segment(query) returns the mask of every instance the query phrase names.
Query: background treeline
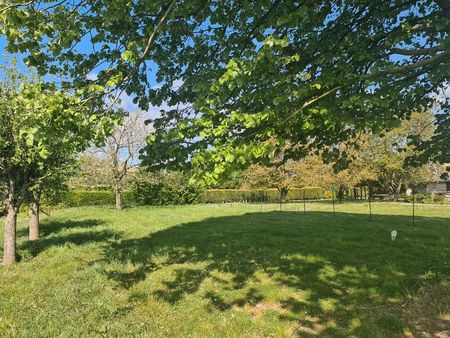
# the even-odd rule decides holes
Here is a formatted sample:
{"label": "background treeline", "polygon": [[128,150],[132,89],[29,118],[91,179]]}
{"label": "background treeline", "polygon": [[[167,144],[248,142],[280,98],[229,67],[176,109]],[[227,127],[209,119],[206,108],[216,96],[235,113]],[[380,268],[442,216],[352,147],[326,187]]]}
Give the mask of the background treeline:
{"label": "background treeline", "polygon": [[[203,203],[255,202],[279,202],[279,193],[277,189],[212,189],[202,190],[191,186],[175,184],[166,181],[152,184],[146,183],[140,183],[122,192],[122,200],[125,205],[173,205]],[[43,207],[47,206],[74,207],[104,205],[114,205],[115,201],[115,196],[114,191],[107,189],[92,189],[81,188],[77,189],[71,189],[50,200],[43,200]],[[292,188],[289,193],[285,201],[295,201],[305,199],[328,199],[333,197],[332,191],[324,189],[320,187],[305,187],[303,188]],[[355,194],[349,191],[348,197],[357,198],[362,195]],[[179,173],[171,173],[171,178]]]}
{"label": "background treeline", "polygon": [[341,144],[337,151],[346,152],[352,160],[347,167],[336,170],[331,163],[326,163],[320,154],[311,154],[297,161],[283,159],[283,154],[278,154],[271,163],[251,165],[248,169],[225,178],[218,186],[201,188],[190,181],[190,172],[172,172],[168,171],[152,172],[139,164],[138,151],[145,142],[144,138],[148,130],[142,129],[145,116],[139,111],[124,119],[125,128],[119,126],[103,147],[92,147],[81,155],[70,168],[68,178],[64,183],[59,182],[58,189],[49,189],[43,192],[42,204],[50,206],[74,207],[92,205],[114,205],[119,209],[124,205],[171,205],[201,203],[293,201],[307,199],[328,199],[335,198],[340,201],[347,199],[375,198],[380,195],[392,200],[412,201],[412,197],[405,192],[415,192],[416,201],[421,203],[442,202],[444,196],[434,195],[425,191],[425,185],[429,182],[440,181],[440,175],[445,172],[445,167],[431,163],[418,166],[408,163],[407,158],[417,150],[407,142],[409,136],[420,132],[423,137],[427,137],[433,133],[432,113],[414,113],[411,119],[403,122],[400,126],[382,135],[364,134],[360,136],[359,147],[351,148]]}
{"label": "background treeline", "polygon": [[[109,204],[116,203],[116,207],[121,208],[122,203],[130,205],[160,205],[202,203],[240,202],[264,202],[289,201],[307,199],[328,199],[335,198],[339,200],[382,197],[392,200],[411,201],[410,193],[415,192],[417,202],[442,202],[444,197],[425,192],[426,183],[441,181],[440,177],[445,171],[445,167],[431,163],[419,165],[414,165],[407,160],[418,150],[407,142],[412,135],[419,135],[426,140],[434,133],[433,114],[426,112],[412,113],[411,119],[403,121],[399,126],[381,135],[369,134],[360,134],[356,147],[342,144],[334,150],[344,153],[351,160],[345,168],[337,168],[331,163],[327,163],[320,152],[310,154],[298,160],[285,160],[283,152],[278,153],[271,162],[263,164],[253,164],[245,170],[224,178],[219,185],[201,188],[190,181],[190,171],[180,172],[161,171],[152,173],[147,167],[141,167],[137,158],[138,148],[145,142],[135,135],[146,135],[143,131],[137,128],[143,124],[136,121],[143,119],[141,112],[126,119],[128,133],[135,139],[124,137],[124,131],[119,129],[103,148],[92,149],[80,157],[74,176],[68,182],[69,188],[64,194],[60,194],[59,204],[66,206]],[[132,149],[132,154],[124,152],[116,149]],[[288,143],[285,149],[290,149],[296,146]]]}

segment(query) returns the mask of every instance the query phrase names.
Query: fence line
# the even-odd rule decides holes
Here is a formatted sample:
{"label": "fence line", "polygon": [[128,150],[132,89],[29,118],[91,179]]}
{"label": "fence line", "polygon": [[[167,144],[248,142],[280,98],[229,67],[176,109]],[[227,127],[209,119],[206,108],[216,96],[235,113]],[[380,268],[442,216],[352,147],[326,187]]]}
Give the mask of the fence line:
{"label": "fence line", "polygon": [[[436,217],[431,214],[433,209],[440,208],[448,210],[448,222],[450,226],[450,204],[418,204],[414,197],[411,203],[386,201],[377,201],[368,198],[365,200],[350,200],[338,201],[334,198],[329,199],[307,199],[284,201],[267,201],[262,200],[256,201],[209,203],[212,205],[238,207],[248,207],[250,211],[269,212],[273,211],[284,212],[300,212],[305,215],[316,212],[328,212],[335,217],[339,217],[342,213],[353,213],[363,215],[367,215],[367,219],[371,221],[383,220],[383,216],[391,215],[395,215],[407,217],[411,225],[420,225],[418,217]],[[351,209],[362,204],[366,204],[366,212],[362,212],[360,207],[354,210]],[[409,207],[410,214],[404,214],[405,206]],[[377,212],[377,207],[382,207],[384,213]],[[430,215],[427,215],[427,210]]]}

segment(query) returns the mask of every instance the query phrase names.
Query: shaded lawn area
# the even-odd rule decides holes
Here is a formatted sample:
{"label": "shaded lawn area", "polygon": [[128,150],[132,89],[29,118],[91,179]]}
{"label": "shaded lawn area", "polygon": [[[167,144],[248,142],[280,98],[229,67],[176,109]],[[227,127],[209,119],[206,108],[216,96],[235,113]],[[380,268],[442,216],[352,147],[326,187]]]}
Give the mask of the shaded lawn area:
{"label": "shaded lawn area", "polygon": [[[132,208],[118,212],[110,208],[78,208],[58,211],[43,221],[43,238],[35,243],[26,242],[25,220],[21,220],[19,229],[21,262],[8,269],[0,268],[0,336],[198,336],[332,336],[385,337],[445,334],[450,325],[450,208],[445,206],[420,206],[417,211],[416,226],[411,226],[410,205],[374,203],[375,220],[369,221],[364,203],[347,203],[336,206],[336,217],[327,203],[311,203],[305,216],[296,205],[286,206],[284,212],[276,212],[277,206],[237,205],[201,205],[176,207]],[[398,231],[397,241],[392,242],[389,235],[392,228]]]}

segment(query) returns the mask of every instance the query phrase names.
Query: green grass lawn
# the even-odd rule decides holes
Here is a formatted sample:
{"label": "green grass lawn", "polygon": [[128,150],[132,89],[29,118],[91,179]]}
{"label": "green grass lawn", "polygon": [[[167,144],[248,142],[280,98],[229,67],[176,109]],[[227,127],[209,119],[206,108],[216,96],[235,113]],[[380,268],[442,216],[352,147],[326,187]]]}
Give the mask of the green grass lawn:
{"label": "green grass lawn", "polygon": [[[373,203],[373,221],[369,220],[367,203],[337,204],[335,217],[330,203],[307,203],[307,214],[303,215],[303,205],[285,205],[280,213],[277,205],[203,205],[172,207],[139,207],[126,209],[120,212],[108,207],[79,208],[55,211],[51,218],[43,217],[42,239],[32,243],[26,241],[27,232],[25,218],[19,221],[19,253],[22,261],[9,268],[0,268],[0,336],[35,336],[93,337],[97,336],[258,337],[276,336],[389,337],[444,333],[450,325],[450,206],[420,206],[416,208],[415,226],[412,225],[411,205],[380,203]],[[397,241],[391,241],[389,232],[394,229],[398,230]]]}

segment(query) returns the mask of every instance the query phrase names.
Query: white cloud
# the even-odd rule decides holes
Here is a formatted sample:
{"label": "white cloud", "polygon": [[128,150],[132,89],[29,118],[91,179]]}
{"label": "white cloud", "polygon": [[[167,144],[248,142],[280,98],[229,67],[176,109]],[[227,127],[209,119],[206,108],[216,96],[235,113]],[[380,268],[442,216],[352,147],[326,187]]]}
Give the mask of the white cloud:
{"label": "white cloud", "polygon": [[120,102],[119,106],[125,110],[126,111],[130,112],[134,111],[138,109],[138,107],[137,105],[133,103],[133,97],[123,92],[120,96],[119,98]]}
{"label": "white cloud", "polygon": [[87,76],[86,76],[88,80],[96,80],[98,77],[98,73],[94,73],[94,72],[92,73],[88,73]]}

